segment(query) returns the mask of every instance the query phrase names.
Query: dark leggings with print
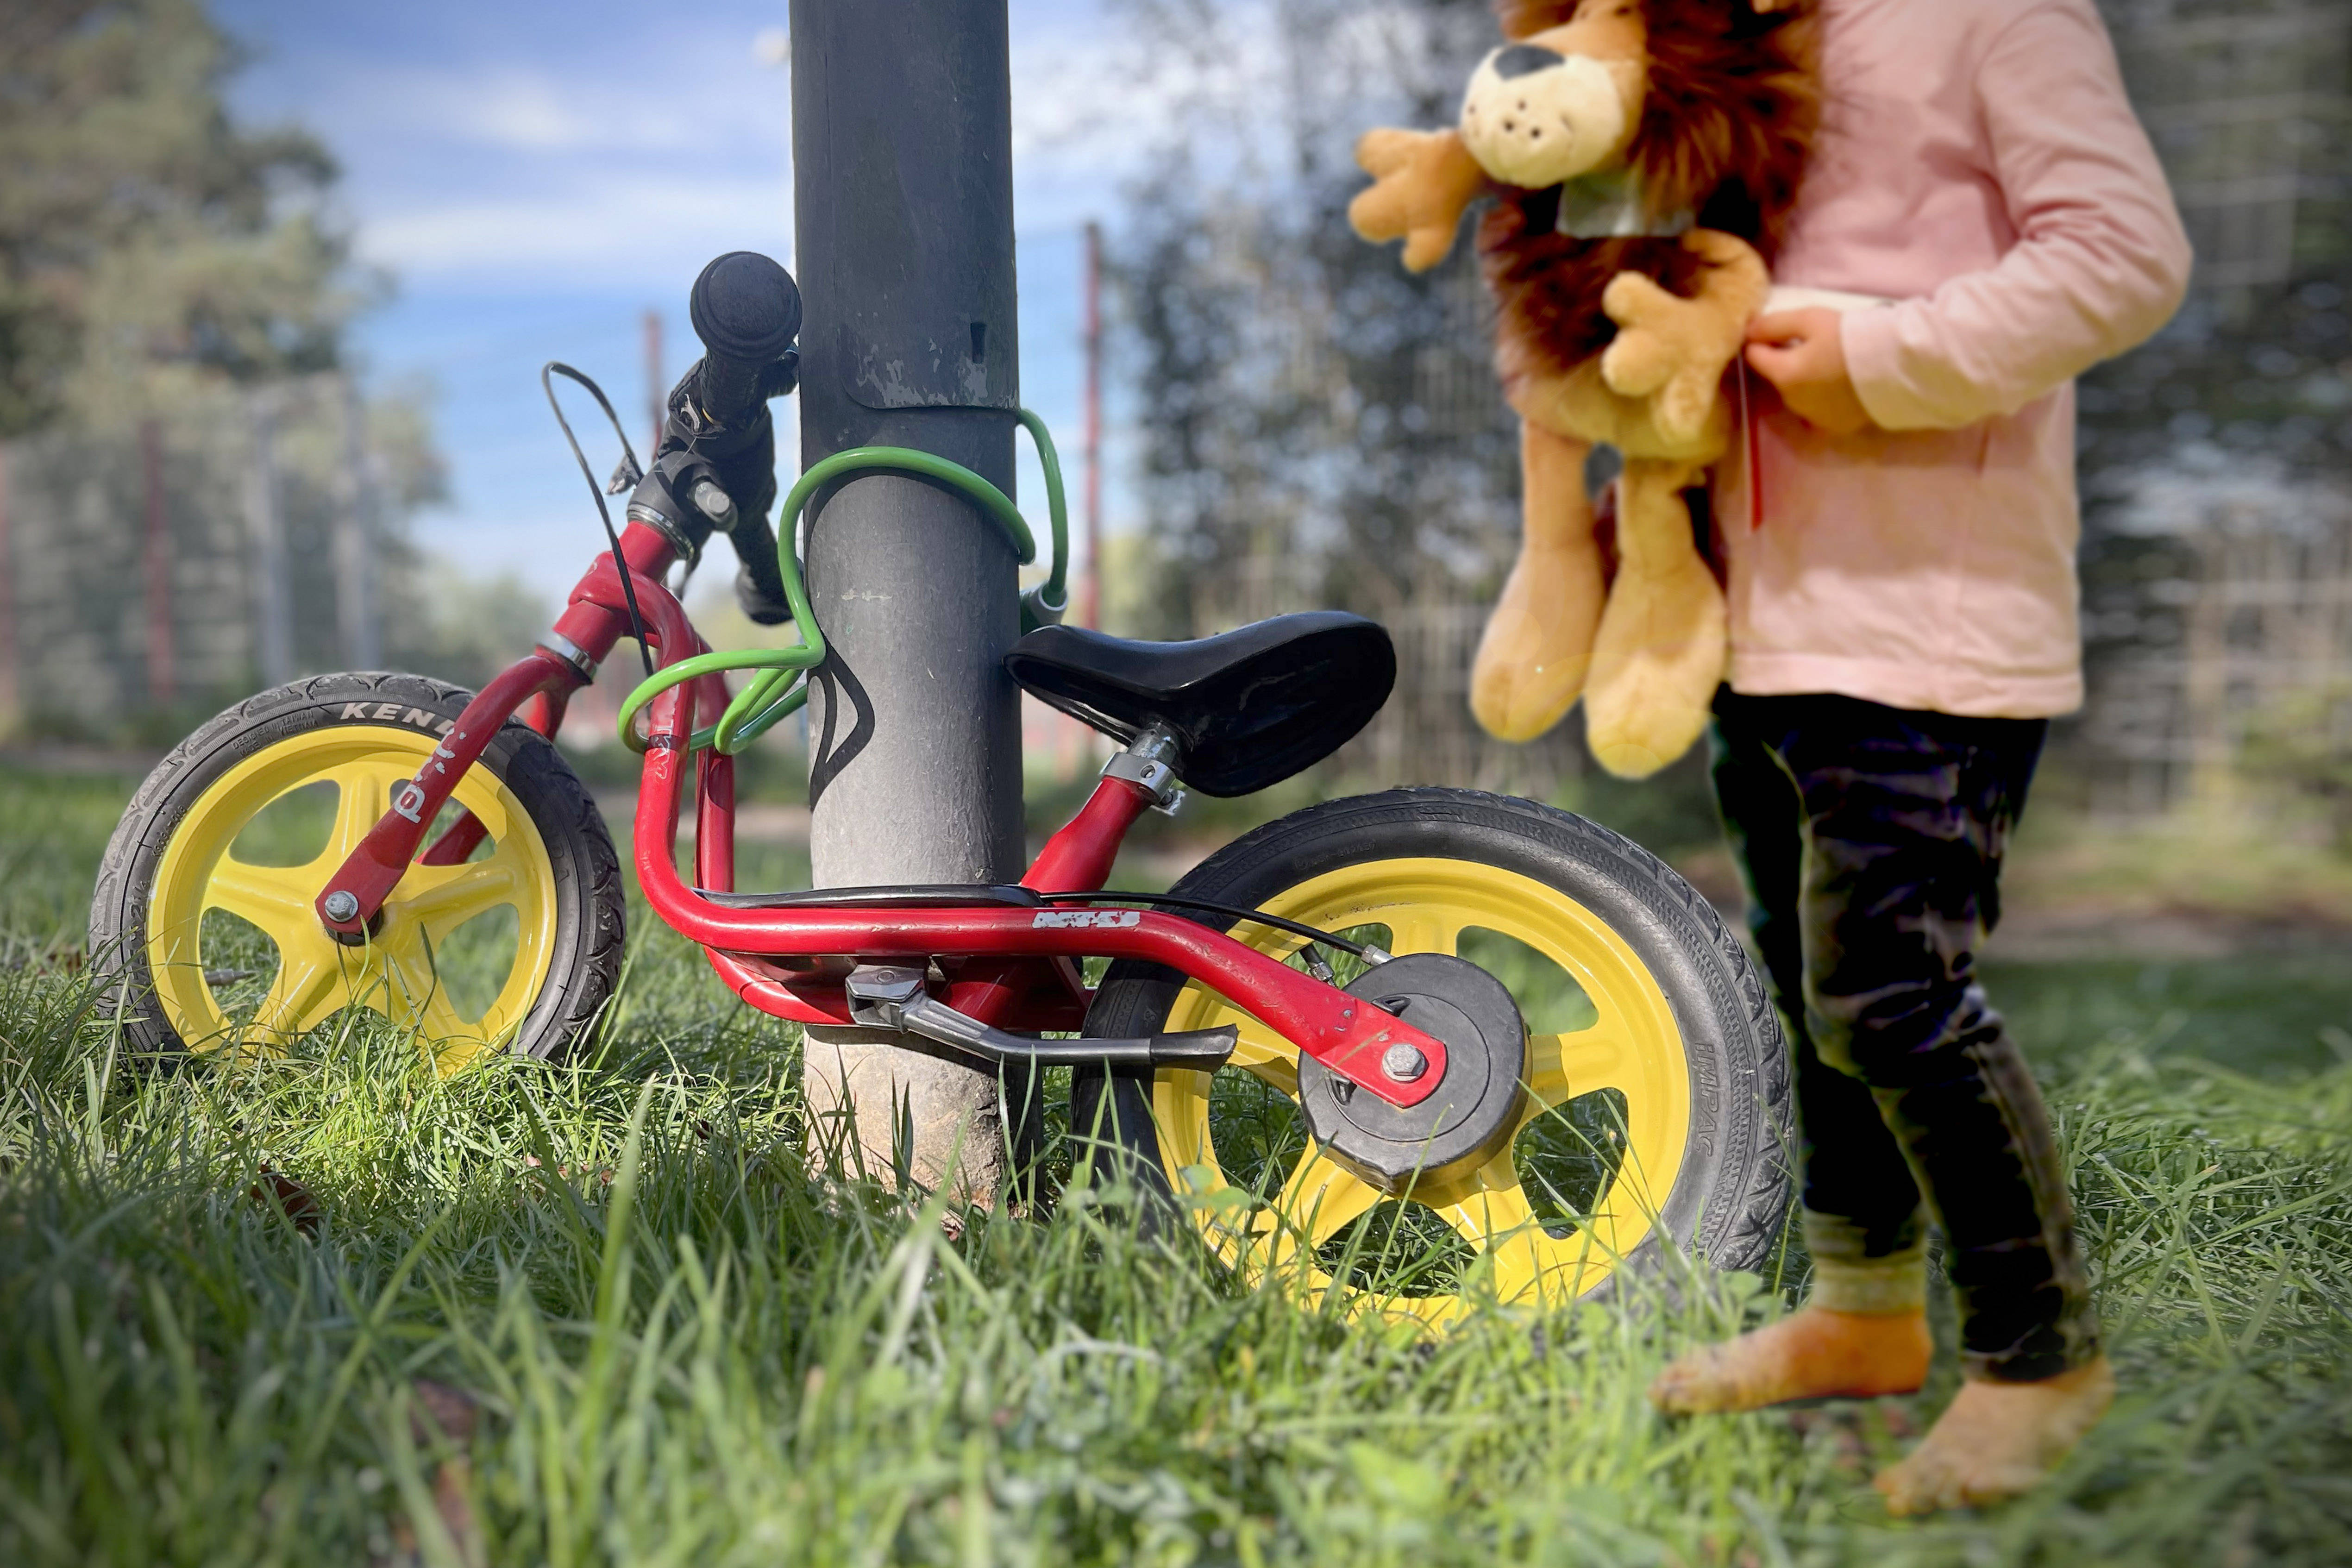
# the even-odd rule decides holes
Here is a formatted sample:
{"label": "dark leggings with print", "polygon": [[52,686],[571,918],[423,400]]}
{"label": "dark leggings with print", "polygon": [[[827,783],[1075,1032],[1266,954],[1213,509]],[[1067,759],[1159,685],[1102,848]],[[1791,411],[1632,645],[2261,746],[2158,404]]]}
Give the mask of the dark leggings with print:
{"label": "dark leggings with print", "polygon": [[1748,880],[1749,923],[1795,1050],[1805,1232],[1816,1265],[1816,1303],[1856,1310],[1905,1310],[1917,1300],[1927,1220],[1940,1226],[1960,1313],[1961,1347],[1969,1375],[2001,1381],[2037,1381],[2084,1363],[2097,1353],[2097,1328],[2048,1114],[2031,1074],[1975,973],[1976,952],[1998,919],[2000,857],[2021,811],[2046,733],[2047,721],[1975,719],[1896,709],[1838,695],[1748,697],[1723,691],[1715,706],[1713,782],[1725,826]]}

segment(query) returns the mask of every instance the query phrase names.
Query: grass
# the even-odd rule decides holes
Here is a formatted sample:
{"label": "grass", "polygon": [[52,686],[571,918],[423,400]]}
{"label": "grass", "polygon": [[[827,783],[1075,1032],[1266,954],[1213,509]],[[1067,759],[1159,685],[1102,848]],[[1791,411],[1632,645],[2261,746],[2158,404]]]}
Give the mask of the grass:
{"label": "grass", "polygon": [[73,963],[89,874],[128,781],[0,778],[0,1563],[2340,1563],[2352,1559],[2352,978],[2255,959],[2233,990],[2218,969],[2011,965],[1995,980],[2041,1058],[2071,1159],[2125,1397],[2050,1488],[2006,1509],[1901,1524],[1884,1520],[1866,1481],[1949,1397],[1948,1370],[1921,1397],[1684,1424],[1654,1416],[1641,1389],[1675,1348],[1784,1310],[1759,1280],[1722,1278],[1537,1321],[1495,1310],[1424,1342],[1226,1279],[1193,1251],[1139,1237],[1104,1194],[1074,1191],[1047,1221],[1017,1221],[905,1203],[803,1159],[789,1032],[727,1003],[690,949],[640,920],[612,1047],[598,1063],[556,1069],[505,1062],[436,1082],[384,1030],[352,1026],[285,1060],[156,1073],[125,1064]]}

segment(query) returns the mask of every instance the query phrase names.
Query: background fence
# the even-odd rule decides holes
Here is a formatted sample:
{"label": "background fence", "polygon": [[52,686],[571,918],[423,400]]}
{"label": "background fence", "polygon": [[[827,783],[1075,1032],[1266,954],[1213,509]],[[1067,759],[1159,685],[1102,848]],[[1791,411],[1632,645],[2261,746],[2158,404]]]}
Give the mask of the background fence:
{"label": "background fence", "polygon": [[381,667],[386,577],[403,578],[414,563],[395,538],[387,540],[383,458],[368,435],[368,415],[347,375],[319,375],[277,382],[245,394],[182,401],[167,414],[111,427],[60,426],[0,447],[0,714],[54,731],[108,734],[138,713],[170,715],[318,668]]}

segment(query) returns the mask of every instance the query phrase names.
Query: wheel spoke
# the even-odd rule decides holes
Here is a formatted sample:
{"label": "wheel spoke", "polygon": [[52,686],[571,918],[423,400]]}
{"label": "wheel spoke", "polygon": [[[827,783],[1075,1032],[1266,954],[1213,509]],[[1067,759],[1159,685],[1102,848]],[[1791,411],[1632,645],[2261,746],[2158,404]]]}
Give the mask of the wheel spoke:
{"label": "wheel spoke", "polygon": [[221,909],[259,928],[284,949],[289,942],[319,929],[310,906],[317,889],[310,885],[306,869],[257,866],[223,854],[204,886],[203,908]]}
{"label": "wheel spoke", "polygon": [[436,1045],[478,1038],[483,1033],[478,1025],[459,1017],[445,986],[436,984],[425,996],[415,1011],[414,1026],[427,1042]]}
{"label": "wheel spoke", "polygon": [[1630,1089],[1634,1079],[1635,1060],[1632,1040],[1606,1016],[1587,1029],[1529,1037],[1528,1087],[1546,1108],[1565,1103],[1568,1100],[1602,1089]]}
{"label": "wheel spoke", "polygon": [[389,808],[393,790],[411,775],[383,762],[371,759],[350,763],[335,769],[330,776],[338,788],[337,812],[323,858],[338,866],[362,841]]}
{"label": "wheel spoke", "polygon": [[1379,1191],[1331,1161],[1310,1150],[1300,1161],[1275,1201],[1275,1213],[1283,1228],[1283,1240],[1289,1245],[1277,1244],[1277,1255],[1286,1255],[1297,1246],[1316,1247],[1379,1202],[1381,1196]]}
{"label": "wheel spoke", "polygon": [[1478,1172],[1475,1188],[1438,1210],[1455,1231],[1485,1254],[1492,1288],[1499,1300],[1514,1300],[1533,1287],[1546,1266],[1545,1246],[1549,1239],[1528,1202],[1510,1154],[1507,1150]]}
{"label": "wheel spoke", "polygon": [[1454,955],[1465,921],[1437,909],[1413,908],[1394,916],[1390,922],[1392,954],[1426,953]]}
{"label": "wheel spoke", "polygon": [[1211,1027],[1232,1024],[1238,1029],[1239,1040],[1229,1064],[1243,1068],[1294,1099],[1297,1091],[1297,1050],[1273,1029],[1247,1015],[1229,1009]]}
{"label": "wheel spoke", "polygon": [[403,921],[390,926],[373,950],[387,983],[381,1010],[397,1024],[415,1025],[438,989],[438,978],[431,945],[421,930],[413,922]]}
{"label": "wheel spoke", "polygon": [[280,970],[251,1018],[250,1028],[289,1037],[315,1027],[332,1013],[343,981],[337,952],[324,949],[323,940],[317,945],[308,942],[280,943]]}
{"label": "wheel spoke", "polygon": [[1538,1224],[1507,1151],[1478,1172],[1476,1183],[1470,1191],[1438,1207],[1439,1212],[1455,1230],[1473,1244],[1486,1248],[1498,1238]]}
{"label": "wheel spoke", "polygon": [[399,918],[415,921],[436,942],[482,912],[516,902],[521,872],[519,858],[502,850],[488,859],[447,867],[412,865],[404,876],[395,902]]}
{"label": "wheel spoke", "polygon": [[[1188,990],[1177,1011],[1185,1018],[1184,1028],[1203,1030],[1232,1026],[1238,1031],[1238,1043],[1229,1065],[1244,1069],[1288,1095],[1297,1096],[1297,1050],[1279,1033],[1249,1014],[1211,994],[1196,996],[1194,990]],[[1201,1010],[1203,1003],[1211,1005],[1208,1011]]]}
{"label": "wheel spoke", "polygon": [[393,953],[400,966],[400,984],[408,1012],[407,1021],[429,1040],[439,1042],[477,1039],[482,1035],[482,1026],[461,1016],[444,979],[440,974],[432,940],[412,925],[408,940],[394,943]]}
{"label": "wheel spoke", "polygon": [[404,921],[388,927],[383,938],[370,949],[370,984],[362,998],[397,1026],[414,1030],[429,1043],[478,1038],[482,1028],[460,1016],[438,973],[431,940],[415,921]]}

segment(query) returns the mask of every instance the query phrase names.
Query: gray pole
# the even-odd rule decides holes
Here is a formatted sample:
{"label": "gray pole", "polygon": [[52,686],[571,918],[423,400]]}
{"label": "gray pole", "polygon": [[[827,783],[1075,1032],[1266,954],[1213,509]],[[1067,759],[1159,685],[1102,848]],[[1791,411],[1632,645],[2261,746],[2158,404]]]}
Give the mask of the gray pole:
{"label": "gray pole", "polygon": [[[797,271],[805,303],[800,401],[803,465],[858,444],[900,445],[944,455],[1012,492],[1017,356],[1006,0],[792,0],[791,16]],[[832,648],[809,703],[813,869],[817,886],[984,882],[1016,879],[1023,858],[1018,694],[999,662],[1018,634],[1016,561],[1003,536],[971,504],[919,480],[875,476],[820,497],[805,537],[812,600]],[[813,1137],[874,1170],[992,1200],[1007,1175],[994,1076],[895,1049],[859,1031],[811,1029],[805,1079]],[[840,1134],[853,1109],[858,1153]]]}

